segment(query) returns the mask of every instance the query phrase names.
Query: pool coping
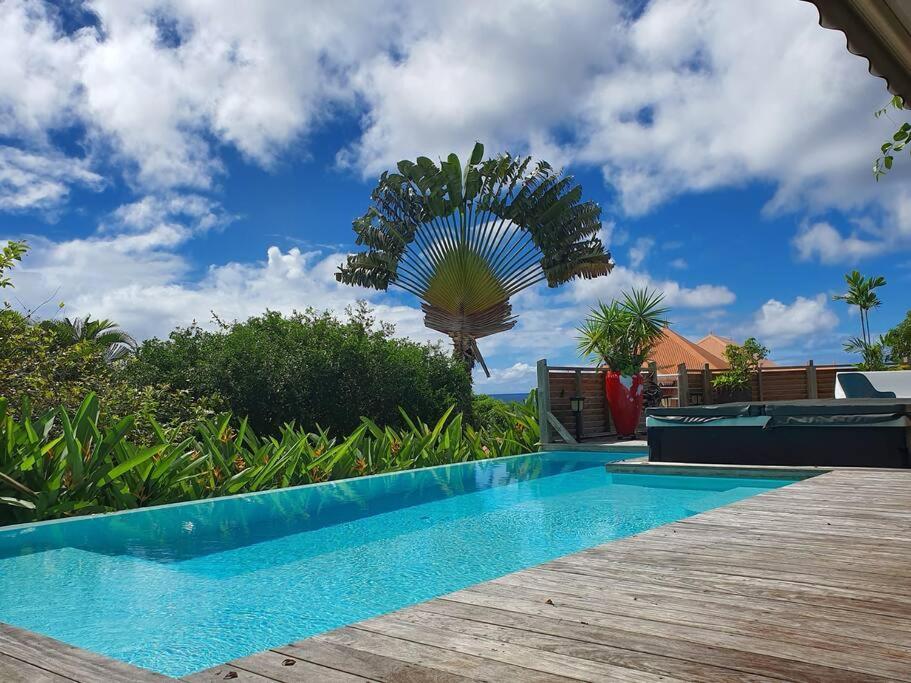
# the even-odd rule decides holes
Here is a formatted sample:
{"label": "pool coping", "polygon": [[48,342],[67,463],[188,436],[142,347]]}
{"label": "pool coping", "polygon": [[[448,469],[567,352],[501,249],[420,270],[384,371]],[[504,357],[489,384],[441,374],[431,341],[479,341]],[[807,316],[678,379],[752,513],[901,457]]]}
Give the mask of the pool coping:
{"label": "pool coping", "polygon": [[[677,525],[712,524],[712,517],[739,515],[753,502],[772,496],[791,498],[787,506],[792,514],[805,504],[807,484],[812,482],[812,489],[833,489],[825,497],[838,504],[839,493],[845,498],[846,470],[852,479],[867,480],[874,488],[893,479],[901,485],[900,505],[896,502],[891,503],[905,515],[911,516],[911,486],[911,471],[879,468],[797,468],[810,476],[791,485],[764,492],[745,500],[723,506],[623,539],[619,539],[487,582],[483,582],[457,592],[467,591],[555,564],[581,561],[598,553],[608,553],[619,544],[635,544],[637,539],[674,533]],[[50,637],[0,623],[0,673],[13,672],[31,681],[37,671],[59,675],[75,681],[163,681],[175,679],[60,642]],[[289,668],[282,671],[282,678],[273,678],[262,666],[278,657],[296,662],[300,675],[313,676],[313,667],[323,667],[311,659],[295,659],[294,648],[304,645],[318,649],[336,630],[295,643],[265,651],[189,675],[185,681],[221,680],[231,671],[248,678],[262,681],[277,680],[295,680]],[[734,476],[750,471],[766,476],[781,473],[797,474],[795,467],[748,467],[733,465],[701,465],[623,461],[604,464],[608,471],[635,473],[655,472],[668,474],[680,472]],[[451,594],[343,628],[338,632],[356,631],[387,618],[394,620],[398,614],[429,606],[438,601],[447,601]],[[334,665],[323,669],[328,679],[348,680],[339,677],[353,672],[345,672]],[[814,491],[812,497],[819,497],[819,491]]]}

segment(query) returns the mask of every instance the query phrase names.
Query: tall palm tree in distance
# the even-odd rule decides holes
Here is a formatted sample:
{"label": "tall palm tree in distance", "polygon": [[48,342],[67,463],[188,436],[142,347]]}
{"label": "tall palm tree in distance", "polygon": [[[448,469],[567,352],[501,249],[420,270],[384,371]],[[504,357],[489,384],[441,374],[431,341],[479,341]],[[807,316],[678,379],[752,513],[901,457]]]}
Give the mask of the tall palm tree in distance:
{"label": "tall palm tree in distance", "polygon": [[421,298],[426,326],[451,337],[456,355],[471,369],[477,360],[490,376],[477,344],[477,339],[510,329],[516,324],[509,298],[540,281],[554,288],[574,278],[592,278],[609,273],[613,264],[600,239],[600,206],[582,199],[582,188],[545,162],[504,154],[483,160],[484,147],[477,143],[465,168],[454,153],[438,164],[426,157],[398,162],[398,173],[383,173],[371,195],[371,207],[353,223],[357,243],[367,250],[348,256],[335,275],[340,282],[385,290],[392,284]]}
{"label": "tall palm tree in distance", "polygon": [[850,305],[858,306],[862,330],[862,342],[868,345],[872,342],[869,321],[869,311],[880,306],[882,302],[874,290],[887,284],[885,278],[881,276],[865,277],[856,269],[845,275],[845,280],[848,286],[848,290],[845,294],[835,295],[832,299],[843,301]]}

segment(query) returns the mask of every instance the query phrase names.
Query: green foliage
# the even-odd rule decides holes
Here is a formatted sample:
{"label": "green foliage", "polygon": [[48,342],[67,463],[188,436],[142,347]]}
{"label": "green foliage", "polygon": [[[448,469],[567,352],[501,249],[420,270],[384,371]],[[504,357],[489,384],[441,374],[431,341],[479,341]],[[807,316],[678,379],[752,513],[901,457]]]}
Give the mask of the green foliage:
{"label": "green foliage", "polygon": [[434,422],[451,406],[467,414],[470,410],[471,387],[466,369],[437,347],[393,338],[391,326],[376,326],[368,308],[361,304],[344,323],[329,313],[317,313],[311,310],[286,317],[272,311],[240,323],[225,324],[221,330],[212,333],[193,327],[177,330],[166,340],[152,339],[141,344],[134,358],[128,360],[123,371],[131,383],[138,387],[162,383],[196,397],[219,396],[235,414],[245,416],[257,432],[276,435],[288,421],[311,430],[321,427],[342,434],[357,428],[364,414],[385,425],[403,425],[399,407],[419,419]]}
{"label": "green foliage", "polygon": [[487,395],[481,394],[474,396],[472,402],[472,415],[474,425],[478,428],[494,432],[501,431],[505,432],[515,426],[517,411],[525,415],[535,416],[537,412],[536,398],[537,394],[536,390],[532,390],[522,403],[507,403]]}
{"label": "green foliage", "polygon": [[101,421],[99,398],[90,393],[75,411],[52,409],[34,417],[27,401],[18,419],[9,411],[9,401],[0,398],[0,524],[35,521],[270,489],[363,475],[531,452],[540,438],[532,400],[510,406],[512,426],[495,432],[463,425],[463,416],[449,409],[432,425],[402,414],[404,428],[381,427],[366,418],[345,439],[337,439],[325,431],[309,432],[288,424],[271,437],[258,436],[247,420],[236,421],[230,413],[199,421],[190,437],[150,421],[155,437],[151,444],[141,446],[130,439],[139,417],[130,416],[114,421]]}
{"label": "green foliage", "polygon": [[869,346],[872,342],[869,323],[869,310],[880,307],[881,301],[874,290],[887,284],[885,278],[881,276],[865,277],[856,269],[845,275],[845,280],[849,290],[844,294],[833,296],[833,300],[845,301],[849,305],[853,305],[859,307],[862,330],[861,340]]}
{"label": "green foliage", "polygon": [[28,249],[26,242],[22,241],[8,241],[0,251],[0,289],[13,286],[10,278],[6,275],[6,271],[14,267],[17,262],[21,261]]}
{"label": "green foliage", "polygon": [[663,294],[645,289],[634,289],[623,294],[620,300],[612,300],[609,305],[599,302],[579,328],[579,350],[581,355],[593,358],[613,371],[626,375],[633,375],[639,372],[663,334],[663,328],[669,324],[664,317],[669,308],[661,306]]}
{"label": "green foliage", "polygon": [[904,319],[884,336],[884,341],[891,351],[893,359],[906,365],[911,364],[911,311],[908,311]]}
{"label": "green foliage", "polygon": [[758,342],[755,338],[751,337],[741,345],[731,344],[727,345],[724,351],[724,355],[729,367],[726,371],[713,378],[712,383],[715,388],[726,389],[734,391],[745,389],[751,386],[752,377],[758,370],[762,361],[768,357],[769,349]]}
{"label": "green foliage", "polygon": [[475,340],[510,329],[516,324],[508,301],[513,294],[544,280],[553,288],[574,278],[592,278],[609,273],[612,263],[599,238],[601,208],[592,201],[582,201],[582,188],[543,161],[533,164],[530,157],[513,157],[507,154],[483,160],[484,147],[478,142],[465,166],[454,153],[437,164],[427,157],[399,161],[396,173],[383,173],[371,195],[372,204],[365,214],[353,222],[357,244],[365,246],[366,251],[350,255],[335,276],[340,282],[383,290],[394,284],[423,300],[426,325],[452,337],[458,357],[470,366],[480,357]]}
{"label": "green foliage", "polygon": [[[876,181],[892,169],[895,156],[903,151],[911,138],[911,123],[905,121],[898,128],[890,140],[885,141],[881,147],[881,155],[873,162],[873,172]],[[904,100],[899,96],[894,96],[886,106],[874,112],[877,118],[887,114],[889,109],[904,110]]]}
{"label": "green foliage", "polygon": [[[219,399],[207,395],[193,396],[187,391],[175,390],[153,379],[145,384],[133,384],[124,379],[124,361],[109,363],[105,345],[92,339],[74,340],[53,326],[31,324],[29,319],[13,310],[0,310],[0,397],[7,399],[10,406],[17,408],[26,401],[37,415],[59,406],[72,412],[78,409],[87,393],[96,391],[104,403],[111,421],[133,414],[149,414],[167,427],[185,431],[200,418],[210,415],[223,407]],[[148,442],[154,435],[144,423],[133,432],[139,442]]]}
{"label": "green foliage", "polygon": [[862,361],[857,364],[857,369],[863,371],[878,371],[889,370],[892,364],[889,348],[887,346],[883,337],[875,341],[868,341],[855,337],[848,340],[844,345],[845,351],[849,353],[857,353],[861,355]]}
{"label": "green foliage", "polygon": [[114,322],[108,319],[92,320],[90,315],[80,318],[42,321],[40,325],[53,332],[61,345],[72,344],[86,341],[94,344],[103,350],[105,359],[109,362],[120,359],[135,351],[138,345],[135,339]]}

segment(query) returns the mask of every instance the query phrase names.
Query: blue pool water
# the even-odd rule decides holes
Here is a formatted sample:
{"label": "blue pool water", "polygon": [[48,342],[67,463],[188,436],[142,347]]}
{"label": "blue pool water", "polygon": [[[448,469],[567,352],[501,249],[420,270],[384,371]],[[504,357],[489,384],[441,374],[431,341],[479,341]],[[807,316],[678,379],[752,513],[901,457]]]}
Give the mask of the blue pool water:
{"label": "blue pool water", "polygon": [[655,475],[608,474],[602,465],[612,458],[592,453],[548,453],[456,465],[109,515],[0,529],[0,620],[174,677],[402,607],[617,538],[623,537],[790,483],[786,480]]}

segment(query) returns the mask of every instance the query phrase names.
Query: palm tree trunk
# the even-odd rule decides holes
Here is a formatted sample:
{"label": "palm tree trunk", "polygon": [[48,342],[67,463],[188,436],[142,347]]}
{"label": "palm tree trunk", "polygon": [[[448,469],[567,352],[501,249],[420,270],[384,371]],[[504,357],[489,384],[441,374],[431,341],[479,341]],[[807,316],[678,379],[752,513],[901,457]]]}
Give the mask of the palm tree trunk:
{"label": "palm tree trunk", "polygon": [[473,339],[469,336],[461,334],[453,334],[451,336],[453,343],[454,355],[456,359],[464,363],[470,375],[475,365],[475,358],[473,350]]}

